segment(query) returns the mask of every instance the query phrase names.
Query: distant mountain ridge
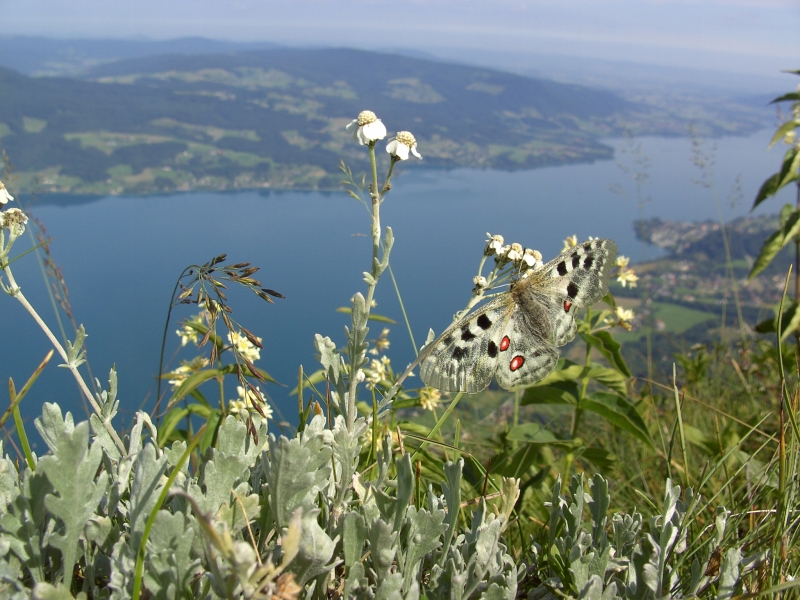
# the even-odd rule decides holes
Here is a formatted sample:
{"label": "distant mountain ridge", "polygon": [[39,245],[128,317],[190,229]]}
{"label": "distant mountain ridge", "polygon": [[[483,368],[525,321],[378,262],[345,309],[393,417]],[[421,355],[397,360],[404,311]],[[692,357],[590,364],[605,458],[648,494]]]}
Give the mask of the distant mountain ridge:
{"label": "distant mountain ridge", "polygon": [[[261,188],[339,189],[339,157],[361,167],[364,155],[348,138],[343,127],[363,109],[375,110],[392,132],[410,129],[417,137],[425,166],[517,169],[611,158],[611,149],[597,141],[629,127],[641,133],[683,134],[687,123],[662,111],[621,99],[613,93],[480,68],[395,55],[347,49],[274,49],[221,54],[149,56],[122,60],[88,69],[79,79],[28,77],[0,68],[0,85],[4,91],[0,109],[0,146],[6,150],[20,173],[19,186],[26,190],[92,194],[165,192],[175,190]],[[714,134],[714,122],[700,123]]]}

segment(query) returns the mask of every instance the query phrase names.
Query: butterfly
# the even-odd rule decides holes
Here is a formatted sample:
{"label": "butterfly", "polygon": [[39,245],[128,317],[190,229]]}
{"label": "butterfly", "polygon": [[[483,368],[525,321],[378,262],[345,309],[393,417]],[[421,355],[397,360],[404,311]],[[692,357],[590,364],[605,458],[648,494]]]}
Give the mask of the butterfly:
{"label": "butterfly", "polygon": [[500,386],[510,390],[532,384],[544,378],[554,369],[559,357],[558,347],[563,346],[574,338],[576,331],[575,313],[582,307],[590,306],[607,294],[609,273],[616,260],[617,246],[612,240],[593,239],[566,250],[549,262],[513,283],[508,291],[453,324],[425,350],[420,369],[421,380],[427,385],[445,391],[474,393],[483,390],[495,376]]}

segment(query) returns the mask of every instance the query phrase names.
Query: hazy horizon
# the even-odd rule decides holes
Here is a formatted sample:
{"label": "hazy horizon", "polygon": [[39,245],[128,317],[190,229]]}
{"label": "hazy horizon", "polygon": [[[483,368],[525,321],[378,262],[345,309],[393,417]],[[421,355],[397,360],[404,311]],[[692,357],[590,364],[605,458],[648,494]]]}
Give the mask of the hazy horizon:
{"label": "hazy horizon", "polygon": [[794,0],[571,0],[556,2],[529,0],[497,0],[492,3],[466,0],[417,0],[401,3],[378,0],[295,0],[291,2],[240,0],[223,4],[206,0],[175,0],[169,3],[142,0],[134,4],[109,3],[101,0],[0,0],[0,36],[39,36],[62,39],[141,39],[162,40],[193,36],[241,42],[268,42],[291,46],[343,46],[373,50],[395,50],[428,53],[437,58],[473,62],[514,71],[536,68],[537,57],[551,56],[626,63],[764,77],[777,76],[781,70],[796,69],[800,50],[800,5]]}

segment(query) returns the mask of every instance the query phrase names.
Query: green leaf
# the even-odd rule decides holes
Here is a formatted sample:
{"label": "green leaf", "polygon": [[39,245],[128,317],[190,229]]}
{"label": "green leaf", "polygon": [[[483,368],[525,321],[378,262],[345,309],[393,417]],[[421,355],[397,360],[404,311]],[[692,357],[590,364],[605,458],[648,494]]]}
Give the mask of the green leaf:
{"label": "green leaf", "polygon": [[596,392],[581,401],[580,408],[598,414],[612,424],[629,433],[634,437],[652,447],[653,443],[646,425],[634,406],[623,397],[616,394],[604,392]]}
{"label": "green leaf", "polygon": [[[617,456],[610,452],[602,448],[592,447],[585,447],[580,450],[580,458],[587,460],[600,469],[605,470],[612,468],[618,461]],[[605,512],[601,514],[605,517]]]}
{"label": "green leaf", "polygon": [[542,404],[560,404],[577,405],[577,399],[579,395],[578,384],[574,381],[563,381],[554,383],[547,385],[539,385],[526,389],[521,400],[521,405]]}
{"label": "green leaf", "polygon": [[539,424],[530,422],[519,425],[511,429],[507,435],[507,440],[523,442],[528,444],[549,445],[566,449],[573,449],[578,447],[583,443],[578,440],[565,440],[559,437],[554,433],[546,429]]}
{"label": "green leaf", "polygon": [[100,474],[95,482],[95,476],[103,454],[100,444],[96,443],[89,448],[89,422],[82,422],[71,431],[62,430],[57,439],[57,453],[43,457],[39,462],[39,468],[51,483],[57,495],[49,494],[45,497],[45,505],[50,512],[61,520],[63,524],[62,532],[51,536],[50,543],[62,552],[63,579],[69,589],[73,578],[73,570],[77,557],[78,544],[85,525],[94,514],[100,500],[106,491],[108,477],[106,472]]}
{"label": "green leaf", "polygon": [[785,137],[787,133],[791,132],[800,127],[800,122],[792,119],[786,122],[779,126],[774,135],[769,145],[770,148],[776,143]]}
{"label": "green leaf", "polygon": [[[377,314],[370,313],[369,318],[370,321],[374,321],[381,322],[389,324],[397,324],[397,321],[385,316]],[[348,314],[352,314],[352,307],[340,307],[336,309],[336,312]]]}
{"label": "green leaf", "polygon": [[598,350],[605,357],[608,362],[627,378],[631,378],[631,374],[621,353],[621,346],[608,331],[599,331],[594,333],[582,333],[581,336],[587,343]]}
{"label": "green leaf", "polygon": [[584,372],[584,367],[562,358],[558,362],[556,367],[547,377],[540,381],[537,385],[542,386],[560,382],[574,381],[582,377]]}
{"label": "green leaf", "polygon": [[771,101],[771,104],[780,102],[785,101],[800,101],[800,92],[791,92],[778,97]]}
{"label": "green leaf", "polygon": [[758,205],[768,198],[776,194],[781,188],[797,179],[798,175],[798,169],[800,158],[800,152],[797,147],[792,147],[786,152],[779,172],[774,174],[763,183],[756,196],[753,206],[751,210],[755,209]]}
{"label": "green leaf", "polygon": [[592,379],[622,396],[627,396],[627,391],[628,377],[627,377],[615,369],[592,365],[587,374]]}
{"label": "green leaf", "polygon": [[[783,223],[780,229],[772,234],[766,239],[758,256],[748,276],[748,280],[752,280],[756,275],[766,268],[782,249],[800,233],[800,211],[793,209]],[[782,218],[785,212],[782,211]]]}

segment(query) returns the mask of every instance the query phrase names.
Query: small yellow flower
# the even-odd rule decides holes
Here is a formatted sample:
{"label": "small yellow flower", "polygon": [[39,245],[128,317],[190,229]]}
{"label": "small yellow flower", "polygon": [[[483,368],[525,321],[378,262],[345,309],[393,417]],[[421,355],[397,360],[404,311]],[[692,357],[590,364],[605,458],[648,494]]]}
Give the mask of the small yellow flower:
{"label": "small yellow flower", "polygon": [[563,243],[564,247],[563,249],[566,250],[577,246],[578,242],[578,239],[576,235],[573,235],[566,238]]}
{"label": "small yellow flower", "polygon": [[376,355],[376,356],[385,351],[389,348],[390,344],[388,337],[390,329],[384,328],[379,336],[375,341],[374,347],[369,350],[370,354]]}
{"label": "small yellow flower", "polygon": [[629,257],[623,256],[625,255],[621,255],[617,257],[615,265],[621,268],[626,268],[628,265],[630,260]]}
{"label": "small yellow flower", "polygon": [[429,387],[425,387],[420,390],[420,405],[426,410],[432,411],[436,409],[441,399],[441,392],[437,389]]}
{"label": "small yellow flower", "polygon": [[[257,361],[260,357],[260,349],[256,346],[245,336],[237,332],[228,331],[228,342],[235,348],[238,353],[251,362]],[[257,341],[261,342],[263,338],[256,337]]]}
{"label": "small yellow flower", "polygon": [[617,281],[624,287],[628,286],[632,288],[637,286],[638,277],[635,273],[633,269],[621,268],[620,269],[617,275]]}
{"label": "small yellow flower", "polygon": [[183,361],[180,366],[175,369],[171,372],[166,374],[168,378],[168,382],[173,389],[177,389],[189,376],[202,370],[210,364],[208,360],[204,357],[199,356],[189,361]]}
{"label": "small yellow flower", "polygon": [[[250,417],[257,425],[266,424],[266,420],[271,419],[273,414],[272,408],[264,399],[259,387],[256,387],[257,393],[248,387],[237,386],[237,390],[238,398],[229,401],[228,408],[228,412],[243,421]],[[255,407],[257,403],[264,415],[263,417]]]}
{"label": "small yellow flower", "polygon": [[617,306],[615,310],[615,314],[617,321],[616,325],[620,326],[629,331],[633,330],[632,329],[632,322],[635,317],[635,312],[631,309],[626,309],[622,307]]}

